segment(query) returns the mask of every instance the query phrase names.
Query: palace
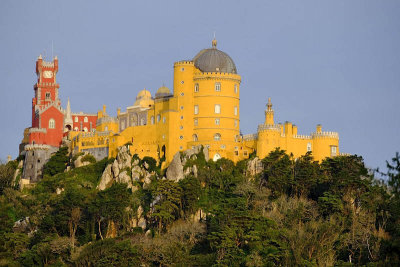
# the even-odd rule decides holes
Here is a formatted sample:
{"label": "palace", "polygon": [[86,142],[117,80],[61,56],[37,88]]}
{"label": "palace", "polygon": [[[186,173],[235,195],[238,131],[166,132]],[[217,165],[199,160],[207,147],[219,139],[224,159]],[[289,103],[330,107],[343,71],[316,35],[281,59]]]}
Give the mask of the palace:
{"label": "palace", "polygon": [[[40,56],[36,64],[36,71],[38,75],[38,83],[34,85],[35,95],[32,104],[32,127],[25,130],[24,150],[29,160],[25,160],[24,177],[35,181],[39,174],[37,164],[33,155],[36,150],[47,150],[46,155],[64,143],[70,146],[72,153],[89,152],[98,159],[117,156],[117,148],[128,143],[131,154],[137,154],[141,157],[148,156],[164,161],[162,167],[167,167],[176,153],[200,145],[208,147],[210,159],[217,160],[223,157],[235,162],[248,158],[250,153],[255,151],[258,157],[263,158],[277,146],[291,154],[296,158],[310,151],[315,159],[320,161],[326,157],[336,156],[339,152],[339,138],[337,132],[323,132],[320,125],[316,126],[316,131],[310,135],[299,135],[296,126],[289,122],[282,124],[275,123],[271,100],[268,99],[264,122],[258,126],[257,134],[240,135],[240,107],[241,77],[237,72],[236,65],[230,56],[217,48],[217,42],[214,38],[211,48],[201,50],[192,60],[174,62],[173,91],[162,85],[153,96],[146,88],[138,93],[133,104],[122,111],[119,107],[116,118],[108,115],[105,106],[96,114],[71,113],[69,98],[65,111],[61,108],[58,96],[58,85],[55,77],[58,70],[58,61],[57,57],[51,62],[44,62]],[[29,172],[29,167],[34,170]]]}

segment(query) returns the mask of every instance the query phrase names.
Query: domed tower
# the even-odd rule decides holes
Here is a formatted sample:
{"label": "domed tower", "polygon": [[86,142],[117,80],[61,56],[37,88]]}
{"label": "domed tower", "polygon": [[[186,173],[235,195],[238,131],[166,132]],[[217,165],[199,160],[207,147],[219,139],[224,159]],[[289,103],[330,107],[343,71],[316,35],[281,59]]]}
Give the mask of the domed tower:
{"label": "domed tower", "polygon": [[[192,71],[192,78],[188,87],[185,87],[185,91],[180,92],[179,95],[186,94],[191,97],[188,103],[191,107],[188,111],[187,117],[191,120],[192,131],[188,137],[188,147],[201,144],[209,147],[210,153],[210,158],[217,159],[221,157],[232,158],[236,160],[239,156],[237,151],[239,146],[240,122],[239,110],[240,88],[241,77],[237,74],[237,70],[234,62],[230,56],[224,52],[217,49],[217,42],[214,38],[211,48],[201,50],[193,59],[193,61],[179,67],[188,69]],[[177,87],[181,87],[187,81],[183,80],[174,82]]]}

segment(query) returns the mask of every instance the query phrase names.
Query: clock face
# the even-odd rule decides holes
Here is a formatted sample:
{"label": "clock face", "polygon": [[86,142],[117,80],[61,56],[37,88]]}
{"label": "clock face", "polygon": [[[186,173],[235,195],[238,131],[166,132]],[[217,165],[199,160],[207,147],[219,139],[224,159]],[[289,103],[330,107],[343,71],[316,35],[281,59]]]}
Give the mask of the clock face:
{"label": "clock face", "polygon": [[52,78],[53,76],[53,72],[51,71],[44,71],[43,76],[45,78]]}

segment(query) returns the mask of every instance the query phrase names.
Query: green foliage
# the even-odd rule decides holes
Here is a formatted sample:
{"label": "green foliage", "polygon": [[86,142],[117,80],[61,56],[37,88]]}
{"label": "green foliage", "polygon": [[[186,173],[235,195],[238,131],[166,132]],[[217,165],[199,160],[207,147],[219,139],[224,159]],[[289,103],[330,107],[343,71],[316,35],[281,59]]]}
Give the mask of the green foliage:
{"label": "green foliage", "polygon": [[97,241],[85,247],[82,251],[79,256],[74,262],[74,266],[140,266],[140,255],[137,250],[129,241],[130,240],[121,241],[113,239],[104,239],[106,240]]}
{"label": "green foliage", "polygon": [[52,176],[61,173],[65,170],[67,165],[69,161],[69,157],[67,156],[68,152],[68,147],[61,147],[49,160],[44,166],[43,170],[43,174],[45,175]]}
{"label": "green foliage", "polygon": [[16,164],[14,161],[10,161],[10,162],[6,164],[1,164],[0,162],[0,195],[2,195],[4,190],[7,188],[11,187],[12,185],[13,176],[16,169]]}
{"label": "green foliage", "polygon": [[95,163],[96,161],[96,160],[94,156],[90,154],[86,154],[86,155],[82,157],[81,161],[84,162]]}
{"label": "green foliage", "polygon": [[[114,182],[107,189],[100,191],[96,188],[104,169],[115,159],[105,159],[83,167],[62,172],[68,162],[60,151],[53,156],[47,168],[55,167],[33,188],[18,192],[5,182],[0,197],[0,265],[19,266],[218,266],[373,266],[400,265],[400,231],[399,154],[388,165],[388,184],[374,178],[365,167],[362,158],[358,156],[340,156],[326,159],[320,163],[314,161],[310,152],[296,159],[277,148],[263,160],[263,171],[258,177],[246,177],[247,160],[234,163],[226,159],[206,162],[202,152],[188,159],[184,168],[197,166],[197,177],[189,175],[177,183],[162,178],[156,161],[148,156],[139,161],[140,167],[146,166],[147,171],[155,171],[150,184],[136,181],[132,191],[124,184]],[[28,229],[13,232],[14,221],[29,217],[30,224]],[[0,165],[5,181],[10,178],[4,165]],[[147,222],[145,228],[138,227],[138,220]],[[140,159],[134,155],[132,159]]]}

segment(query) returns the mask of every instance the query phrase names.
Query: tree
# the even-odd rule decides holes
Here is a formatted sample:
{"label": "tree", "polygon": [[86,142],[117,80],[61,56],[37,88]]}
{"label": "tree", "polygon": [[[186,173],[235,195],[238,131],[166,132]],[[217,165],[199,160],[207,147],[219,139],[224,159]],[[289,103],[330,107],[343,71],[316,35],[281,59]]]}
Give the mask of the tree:
{"label": "tree", "polygon": [[49,160],[44,166],[43,170],[43,174],[52,176],[56,174],[61,173],[66,169],[66,166],[69,161],[69,157],[67,156],[68,152],[68,147],[61,147]]}

